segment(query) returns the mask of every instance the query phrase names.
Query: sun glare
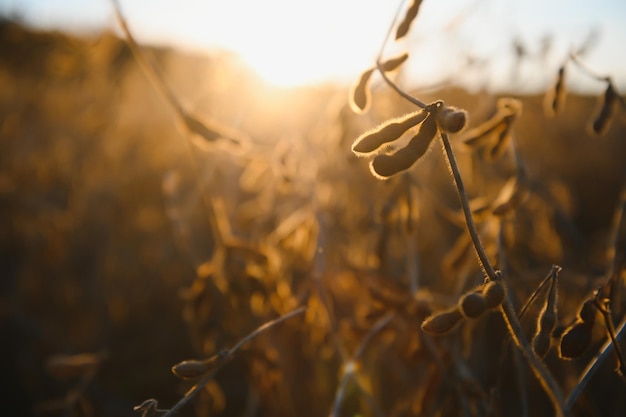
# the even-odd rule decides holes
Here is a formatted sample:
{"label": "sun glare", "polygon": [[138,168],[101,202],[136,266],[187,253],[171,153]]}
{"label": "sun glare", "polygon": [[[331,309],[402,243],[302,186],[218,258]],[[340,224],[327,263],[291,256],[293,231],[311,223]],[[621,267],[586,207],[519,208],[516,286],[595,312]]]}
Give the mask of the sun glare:
{"label": "sun glare", "polygon": [[[186,35],[205,42],[209,40],[218,47],[229,49],[236,53],[264,79],[275,86],[290,87],[299,85],[350,80],[366,66],[370,65],[386,29],[393,10],[381,4],[348,0],[339,2],[325,1],[311,3],[295,2],[287,0],[268,0],[261,2],[254,1],[224,2],[220,7],[207,5],[201,14],[205,24],[193,24],[199,22],[188,22]],[[346,16],[359,14],[382,14],[379,26],[361,24],[357,21],[346,20]]]}

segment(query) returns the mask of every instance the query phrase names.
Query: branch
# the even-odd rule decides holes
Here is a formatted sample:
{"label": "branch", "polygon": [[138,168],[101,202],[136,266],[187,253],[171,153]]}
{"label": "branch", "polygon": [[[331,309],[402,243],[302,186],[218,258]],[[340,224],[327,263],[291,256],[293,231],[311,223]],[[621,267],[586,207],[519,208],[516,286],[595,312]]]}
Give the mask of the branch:
{"label": "branch", "polygon": [[175,404],[163,417],[172,417],[199,392],[203,389],[206,384],[214,378],[214,377],[225,364],[228,363],[241,348],[245,344],[262,333],[267,331],[273,327],[297,315],[302,314],[306,311],[306,306],[302,306],[275,319],[265,323],[240,340],[230,349],[218,353],[218,360],[212,370],[207,374],[195,385],[186,393],[184,397]]}

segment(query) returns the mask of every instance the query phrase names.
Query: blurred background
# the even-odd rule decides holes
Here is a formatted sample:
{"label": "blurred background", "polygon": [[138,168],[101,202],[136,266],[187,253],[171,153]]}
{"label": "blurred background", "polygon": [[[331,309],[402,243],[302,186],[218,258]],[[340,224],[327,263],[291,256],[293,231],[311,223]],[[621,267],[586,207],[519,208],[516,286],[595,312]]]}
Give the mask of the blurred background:
{"label": "blurred background", "polygon": [[[438,144],[407,176],[412,190],[403,201],[405,179],[374,180],[365,161],[353,157],[349,146],[360,133],[388,118],[414,110],[375,78],[372,84],[374,101],[367,115],[353,115],[348,105],[348,89],[362,71],[373,65],[400,2],[370,1],[121,1],[122,12],[135,36],[186,109],[203,118],[218,121],[250,138],[247,149],[187,140],[177,115],[141,71],[125,41],[109,1],[0,0],[0,354],[3,416],[132,416],[132,407],[151,397],[167,409],[191,386],[172,375],[169,367],[183,359],[208,356],[234,343],[262,323],[306,302],[310,312],[252,343],[182,415],[326,415],[330,410],[341,366],[312,277],[319,274],[334,303],[336,326],[346,347],[354,349],[375,321],[392,309],[397,315],[389,332],[370,348],[365,383],[387,415],[432,415],[447,398],[460,398],[432,369],[432,348],[417,333],[418,324],[434,307],[449,305],[458,293],[481,281],[478,265],[458,252],[462,228],[449,219],[459,206]],[[564,1],[426,0],[407,38],[385,45],[386,57],[407,50],[412,54],[395,79],[425,102],[440,99],[468,110],[474,127],[494,113],[498,96],[517,96],[525,107],[514,136],[529,174],[544,190],[505,230],[517,290],[522,301],[554,262],[563,266],[563,320],[573,319],[576,306],[605,272],[608,246],[626,163],[626,117],[619,107],[604,137],[589,134],[589,123],[597,112],[606,85],[569,63],[566,81],[569,94],[563,111],[552,119],[544,115],[544,93],[554,85],[558,70],[573,50],[598,74],[610,76],[619,92],[626,90],[626,5],[621,1]],[[492,199],[515,170],[511,151],[492,166],[459,149],[459,156],[471,196]],[[608,368],[604,380],[593,385],[580,415],[621,415],[625,402],[617,393],[621,383]],[[435,341],[445,362],[464,357],[480,388],[494,385],[498,366],[484,361],[485,349],[457,352],[448,341]],[[415,224],[415,254],[428,307],[411,304],[405,262],[407,217]],[[210,261],[218,244],[207,213],[207,201],[227,234],[251,247],[229,249],[224,271],[215,271]],[[489,331],[477,325],[455,336],[459,346],[485,333],[484,343],[500,347],[502,324],[492,319]],[[571,387],[586,361],[561,366],[553,353],[547,360],[566,387]],[[354,389],[346,394],[345,415],[374,415]],[[540,416],[550,405],[541,393],[530,404]],[[487,224],[484,239],[495,248],[497,233]],[[325,243],[323,269],[316,249],[321,235]],[[457,415],[453,404],[441,415]],[[542,393],[534,381],[529,392]],[[479,404],[485,398],[466,394]]]}
{"label": "blurred background", "polygon": [[[545,1],[448,0],[442,3],[426,1],[420,8],[421,21],[395,49],[410,49],[415,56],[411,64],[411,83],[427,85],[450,80],[473,89],[484,87],[509,90],[540,91],[551,78],[541,68],[557,68],[570,51],[587,48],[587,58],[602,72],[613,75],[618,85],[625,84],[626,58],[613,52],[626,40],[626,6],[618,0],[603,0],[595,2],[555,0]],[[144,43],[174,46],[203,53],[223,48],[236,53],[266,80],[282,86],[325,82],[350,83],[377,55],[389,25],[401,2],[364,1],[348,0],[337,2],[326,0],[314,3],[282,0],[253,1],[243,0],[228,2],[186,0],[181,2],[137,0],[122,2],[122,6],[137,37]],[[94,33],[104,30],[118,31],[109,0],[74,1],[70,0],[1,0],[0,12],[38,28],[59,29],[77,34]],[[597,87],[584,77],[572,73],[572,85],[585,89]],[[511,71],[519,71],[519,79],[510,79]],[[459,66],[465,66],[469,62],[473,64],[464,71],[458,71]],[[520,55],[524,58],[524,65],[517,69]]]}

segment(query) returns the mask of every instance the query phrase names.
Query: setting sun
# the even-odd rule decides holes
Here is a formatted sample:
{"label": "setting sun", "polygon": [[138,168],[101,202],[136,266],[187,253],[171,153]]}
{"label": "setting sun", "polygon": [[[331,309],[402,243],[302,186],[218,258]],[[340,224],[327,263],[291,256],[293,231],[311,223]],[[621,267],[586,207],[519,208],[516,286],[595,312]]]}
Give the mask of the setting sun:
{"label": "setting sun", "polygon": [[[261,2],[251,2],[221,3],[211,11],[207,10],[205,17],[210,20],[208,26],[198,25],[197,37],[202,39],[202,34],[210,31],[212,39],[221,46],[231,49],[238,54],[265,80],[277,86],[292,86],[327,81],[345,81],[370,63],[376,52],[390,16],[390,10],[379,3],[351,1],[312,3],[306,4],[285,0],[272,0]],[[346,16],[371,15],[377,13],[382,15],[378,26],[367,26],[346,20]]]}
{"label": "setting sun", "polygon": [[173,43],[198,50],[228,49],[238,55],[269,83],[278,86],[292,86],[330,81],[347,82],[365,67],[371,64],[380,46],[380,41],[395,10],[382,2],[367,2],[352,0],[337,2],[325,1],[306,3],[283,0],[262,1],[213,2],[188,1],[175,9],[165,11],[162,4],[159,14],[150,15],[150,19],[140,18],[142,11],[155,6],[143,1],[121,3],[130,24],[141,39],[150,39],[152,43]]}

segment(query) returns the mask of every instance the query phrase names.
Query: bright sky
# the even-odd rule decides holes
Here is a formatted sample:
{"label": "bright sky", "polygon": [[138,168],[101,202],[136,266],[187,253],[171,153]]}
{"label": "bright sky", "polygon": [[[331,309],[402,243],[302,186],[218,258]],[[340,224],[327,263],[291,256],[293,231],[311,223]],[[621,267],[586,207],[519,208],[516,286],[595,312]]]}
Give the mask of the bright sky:
{"label": "bright sky", "polygon": [[[360,71],[372,64],[400,1],[377,0],[119,0],[129,24],[139,41],[145,43],[165,43],[195,50],[205,50],[216,47],[233,50],[270,82],[282,85],[322,82],[352,82]],[[531,53],[538,57],[543,37],[550,35],[555,40],[545,62],[537,58],[521,66],[517,87],[542,88],[553,78],[560,63],[572,47],[580,46],[593,30],[597,31],[597,41],[585,59],[588,65],[603,74],[611,75],[622,90],[626,85],[626,54],[622,53],[626,40],[626,0],[424,0],[409,38],[401,42],[390,42],[388,55],[407,50],[411,53],[409,78],[419,85],[430,85],[450,78],[475,88],[487,85],[503,88],[510,87],[513,68],[512,38],[520,38]],[[18,16],[30,24],[46,28],[58,28],[73,31],[91,31],[117,27],[109,0],[0,0],[0,14]],[[573,81],[586,88],[599,91],[602,87],[572,72]],[[479,62],[487,58],[486,67],[472,69],[462,66],[470,55]]]}

